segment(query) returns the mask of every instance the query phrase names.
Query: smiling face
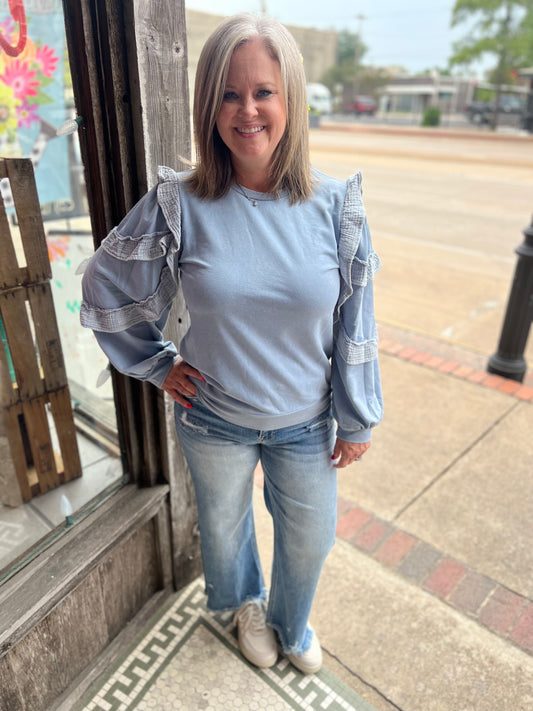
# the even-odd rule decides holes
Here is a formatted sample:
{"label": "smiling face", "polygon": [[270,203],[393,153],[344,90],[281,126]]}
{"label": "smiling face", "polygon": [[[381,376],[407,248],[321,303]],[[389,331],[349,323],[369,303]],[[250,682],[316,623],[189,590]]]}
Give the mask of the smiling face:
{"label": "smiling face", "polygon": [[253,37],[235,51],[231,58],[222,106],[217,117],[216,125],[221,138],[231,153],[231,158],[237,181],[246,187],[258,190],[268,190],[269,170],[273,154],[283,135],[287,121],[286,105],[279,63],[273,59],[260,38]]}

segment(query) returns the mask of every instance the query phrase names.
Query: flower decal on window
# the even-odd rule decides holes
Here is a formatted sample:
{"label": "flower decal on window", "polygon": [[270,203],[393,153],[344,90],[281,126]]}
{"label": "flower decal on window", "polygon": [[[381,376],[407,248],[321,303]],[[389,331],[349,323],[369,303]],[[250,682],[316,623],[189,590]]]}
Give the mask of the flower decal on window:
{"label": "flower decal on window", "polygon": [[13,91],[0,81],[0,135],[4,133],[12,134],[16,130],[18,123],[17,108],[21,106],[21,101],[15,98]]}
{"label": "flower decal on window", "polygon": [[[18,128],[28,128],[33,122],[40,123],[39,107],[52,101],[45,91],[46,86],[53,81],[59,58],[51,47],[37,40],[35,42],[28,37],[23,51],[16,57],[9,56],[6,52],[0,51],[0,135],[7,133],[9,139],[13,139],[13,133]],[[18,33],[12,20],[9,18],[0,24],[0,33],[11,42]]]}

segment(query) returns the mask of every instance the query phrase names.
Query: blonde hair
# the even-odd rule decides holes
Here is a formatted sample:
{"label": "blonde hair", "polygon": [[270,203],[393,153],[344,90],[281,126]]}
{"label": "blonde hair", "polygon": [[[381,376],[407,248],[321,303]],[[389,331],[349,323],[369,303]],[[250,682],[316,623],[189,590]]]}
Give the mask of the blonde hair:
{"label": "blonde hair", "polygon": [[231,59],[235,50],[254,37],[260,38],[271,55],[280,65],[287,112],[287,119],[285,131],[273,154],[270,172],[271,192],[287,190],[291,204],[307,199],[311,194],[313,185],[309,160],[308,139],[308,110],[304,72],[302,59],[294,38],[282,24],[268,16],[243,13],[226,19],[215,30],[206,42],[200,56],[196,74],[193,113],[197,159],[196,167],[188,180],[190,190],[200,198],[216,199],[226,195],[234,179],[234,175],[230,152],[218,133],[216,122],[222,103]]}

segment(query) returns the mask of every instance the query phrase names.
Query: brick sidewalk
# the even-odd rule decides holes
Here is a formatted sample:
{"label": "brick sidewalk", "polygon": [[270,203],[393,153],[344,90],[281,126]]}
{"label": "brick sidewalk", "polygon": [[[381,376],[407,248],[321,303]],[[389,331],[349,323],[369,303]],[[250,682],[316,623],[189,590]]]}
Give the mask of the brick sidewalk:
{"label": "brick sidewalk", "polygon": [[[533,601],[528,599],[438,550],[422,540],[346,500],[340,499],[338,507],[338,522],[337,535],[355,547],[478,622],[494,633],[508,640],[528,653],[533,655]],[[527,371],[523,384],[486,372],[487,356],[454,345],[391,326],[379,324],[380,351],[420,366],[433,369],[509,395],[525,401],[533,402],[533,372]]]}
{"label": "brick sidewalk", "polygon": [[481,624],[492,632],[506,639],[528,653],[533,655],[533,602],[517,593],[438,550],[424,541],[345,499],[339,498],[337,536],[438,598]]}
{"label": "brick sidewalk", "polygon": [[519,399],[533,402],[533,370],[527,371],[523,383],[488,373],[486,369],[488,359],[485,355],[470,351],[462,347],[403,330],[392,326],[379,324],[378,328],[380,340],[379,347],[381,352],[429,368],[511,395]]}

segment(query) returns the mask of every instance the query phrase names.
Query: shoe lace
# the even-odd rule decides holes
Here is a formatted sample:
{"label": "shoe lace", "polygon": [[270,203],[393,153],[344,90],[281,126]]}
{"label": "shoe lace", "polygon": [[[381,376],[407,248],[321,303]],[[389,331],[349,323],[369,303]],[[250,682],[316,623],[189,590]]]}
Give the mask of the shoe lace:
{"label": "shoe lace", "polygon": [[234,617],[234,625],[241,625],[245,629],[250,629],[256,632],[259,632],[265,629],[266,623],[264,608],[262,603],[254,600],[251,600],[243,605],[236,613]]}

